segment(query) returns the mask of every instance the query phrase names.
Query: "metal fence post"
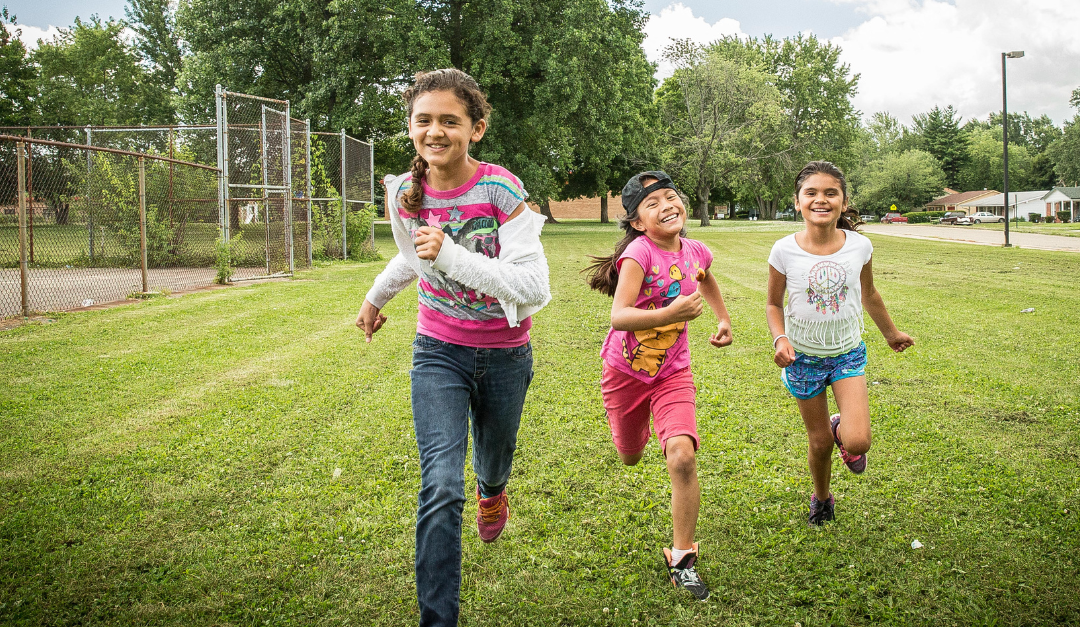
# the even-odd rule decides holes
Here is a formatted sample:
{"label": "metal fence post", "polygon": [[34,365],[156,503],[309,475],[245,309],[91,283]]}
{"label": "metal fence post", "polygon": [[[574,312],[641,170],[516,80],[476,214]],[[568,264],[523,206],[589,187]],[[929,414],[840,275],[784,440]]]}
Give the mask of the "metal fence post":
{"label": "metal fence post", "polygon": [[25,173],[25,144],[20,141],[17,145],[17,174],[18,180],[17,184],[19,219],[20,272],[21,309],[24,317],[29,317],[28,280],[27,249],[26,233],[27,219]]}
{"label": "metal fence post", "polygon": [[314,191],[311,176],[311,143],[310,120],[309,118],[305,120],[306,146],[306,171],[307,191],[306,215],[307,227],[306,231],[307,245],[307,267],[309,268],[313,265],[312,242],[312,200]]}
{"label": "metal fence post", "polygon": [[140,156],[138,159],[139,177],[139,207],[140,229],[141,266],[142,286],[142,293],[148,293],[148,262],[147,239],[146,216],[145,172],[145,158]]}
{"label": "metal fence post", "polygon": [[218,118],[218,152],[220,163],[222,184],[219,194],[221,206],[221,222],[224,242],[228,242],[231,237],[231,217],[229,197],[230,170],[229,165],[229,134],[227,93],[221,85],[216,85],[219,117]]}
{"label": "metal fence post", "polygon": [[373,141],[369,136],[369,167],[370,197],[372,205],[372,211],[369,240],[372,252],[374,249],[374,239],[375,235],[374,222],[377,215],[377,207],[374,192],[375,187],[374,172],[374,146]]}
{"label": "metal fence post", "polygon": [[342,233],[342,254],[343,260],[348,259],[347,248],[346,234],[347,214],[348,210],[347,199],[347,183],[346,152],[346,135],[345,130],[343,127],[340,132],[341,163],[340,168],[341,173],[340,186]]}
{"label": "metal fence post", "polygon": [[285,197],[285,241],[288,257],[288,267],[290,274],[295,271],[294,262],[292,201],[294,192],[292,186],[292,162],[291,145],[292,141],[291,126],[291,103],[287,100],[285,104],[285,135],[284,139],[285,183],[286,190]]}
{"label": "metal fence post", "polygon": [[[87,150],[87,168],[86,191],[84,199],[87,213],[87,222],[89,245],[89,260],[92,265],[94,262],[94,240],[93,217],[92,205],[90,197],[91,192],[90,185],[92,173],[93,150]],[[86,146],[92,146],[91,126],[88,125],[85,129],[86,135]]]}

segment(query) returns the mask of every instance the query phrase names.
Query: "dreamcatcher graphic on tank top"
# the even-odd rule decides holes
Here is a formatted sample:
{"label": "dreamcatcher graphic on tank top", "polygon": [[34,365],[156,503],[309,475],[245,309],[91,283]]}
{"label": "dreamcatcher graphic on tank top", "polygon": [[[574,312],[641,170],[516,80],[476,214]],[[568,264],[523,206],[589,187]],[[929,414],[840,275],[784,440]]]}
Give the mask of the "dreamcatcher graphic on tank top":
{"label": "dreamcatcher graphic on tank top", "polygon": [[808,302],[813,305],[818,312],[824,314],[828,313],[837,314],[844,303],[849,289],[847,285],[847,273],[843,265],[832,261],[821,261],[814,265],[808,273],[808,286],[806,293]]}

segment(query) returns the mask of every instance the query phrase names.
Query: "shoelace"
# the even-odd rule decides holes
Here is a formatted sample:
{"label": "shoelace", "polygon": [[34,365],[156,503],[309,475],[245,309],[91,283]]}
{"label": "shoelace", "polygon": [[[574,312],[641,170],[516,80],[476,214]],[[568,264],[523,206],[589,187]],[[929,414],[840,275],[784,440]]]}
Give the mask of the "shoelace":
{"label": "shoelace", "polygon": [[695,568],[692,565],[691,567],[678,571],[677,576],[684,585],[693,585],[700,584],[701,582],[700,578],[696,572]]}
{"label": "shoelace", "polygon": [[492,505],[486,506],[482,504],[480,505],[479,510],[481,520],[486,523],[491,523],[497,521],[501,514],[502,498],[496,498]]}

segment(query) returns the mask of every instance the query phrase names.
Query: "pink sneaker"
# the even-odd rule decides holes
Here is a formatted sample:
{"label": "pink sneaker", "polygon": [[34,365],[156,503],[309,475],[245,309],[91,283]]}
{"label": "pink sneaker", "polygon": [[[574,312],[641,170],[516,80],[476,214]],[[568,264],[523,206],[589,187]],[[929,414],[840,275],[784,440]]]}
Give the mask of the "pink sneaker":
{"label": "pink sneaker", "polygon": [[865,471],[867,464],[867,457],[865,454],[859,455],[850,455],[844,448],[840,440],[838,433],[838,429],[840,418],[840,414],[835,414],[831,416],[831,429],[835,443],[838,447],[841,458],[850,471],[855,474],[860,474]]}
{"label": "pink sneaker", "polygon": [[509,518],[508,496],[505,489],[497,495],[487,498],[482,498],[478,488],[477,491],[478,506],[477,523],[480,539],[486,543],[494,542],[501,534]]}

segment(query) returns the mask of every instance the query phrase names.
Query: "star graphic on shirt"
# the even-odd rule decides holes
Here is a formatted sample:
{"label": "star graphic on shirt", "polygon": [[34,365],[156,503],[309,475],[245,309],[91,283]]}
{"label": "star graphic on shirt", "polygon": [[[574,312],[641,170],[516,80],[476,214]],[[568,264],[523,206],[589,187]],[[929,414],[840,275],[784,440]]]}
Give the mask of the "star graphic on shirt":
{"label": "star graphic on shirt", "polygon": [[442,228],[442,224],[440,220],[441,216],[436,214],[432,213],[426,220],[428,226],[431,226],[440,229]]}
{"label": "star graphic on shirt", "polygon": [[498,302],[498,299],[492,296],[484,294],[482,299],[479,299],[479,302],[484,302],[487,308],[491,308],[494,304]]}
{"label": "star graphic on shirt", "polygon": [[458,222],[463,214],[463,212],[458,209],[455,205],[452,210],[449,211],[449,222]]}

